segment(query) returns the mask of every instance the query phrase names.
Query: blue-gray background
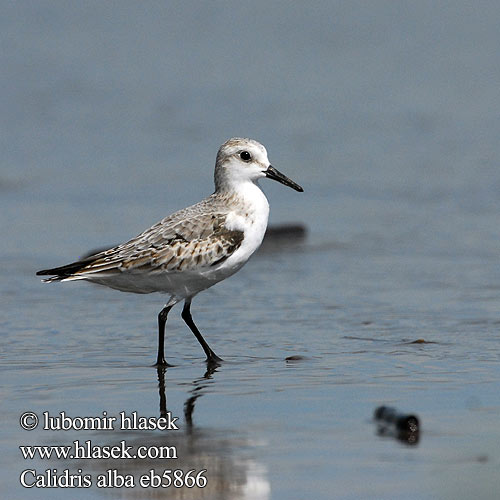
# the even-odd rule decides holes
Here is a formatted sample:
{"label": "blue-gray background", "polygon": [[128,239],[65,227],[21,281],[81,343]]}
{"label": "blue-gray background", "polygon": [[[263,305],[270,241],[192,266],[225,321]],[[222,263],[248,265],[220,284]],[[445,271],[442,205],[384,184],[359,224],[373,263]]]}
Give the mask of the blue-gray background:
{"label": "blue-gray background", "polygon": [[[158,415],[158,387],[153,362],[156,342],[156,316],[164,298],[127,295],[83,284],[43,285],[33,275],[37,269],[66,263],[94,248],[123,241],[173,211],[210,194],[216,148],[230,136],[250,136],[266,144],[272,164],[305,187],[303,195],[271,182],[261,182],[271,201],[271,223],[299,222],[309,227],[308,240],[261,252],[235,277],[196,298],[192,314],[214,349],[229,361],[207,380],[199,346],[175,313],[169,321],[168,354],[177,367],[167,372],[166,390],[169,409],[182,418],[184,403],[197,393],[194,420],[200,446],[178,465],[205,464],[212,487],[196,493],[196,498],[314,499],[403,498],[498,498],[499,439],[500,221],[500,5],[495,1],[473,2],[141,2],[119,1],[0,1],[1,78],[0,241],[2,460],[0,483],[2,498],[67,498],[68,491],[21,489],[17,479],[24,468],[76,468],[72,463],[22,461],[19,444],[67,444],[78,437],[118,442],[120,437],[22,431],[17,420],[24,409],[87,416],[136,410],[145,415]],[[411,448],[377,435],[370,419],[373,409],[384,402],[419,414],[424,428],[419,444]],[[71,490],[72,498],[97,497],[102,491]],[[177,491],[155,491],[150,498],[176,497]],[[138,491],[115,490],[114,495],[149,495]],[[284,362],[292,354],[306,357],[298,363]],[[187,444],[185,434],[175,435],[180,449]],[[139,461],[133,473],[148,469]]]}

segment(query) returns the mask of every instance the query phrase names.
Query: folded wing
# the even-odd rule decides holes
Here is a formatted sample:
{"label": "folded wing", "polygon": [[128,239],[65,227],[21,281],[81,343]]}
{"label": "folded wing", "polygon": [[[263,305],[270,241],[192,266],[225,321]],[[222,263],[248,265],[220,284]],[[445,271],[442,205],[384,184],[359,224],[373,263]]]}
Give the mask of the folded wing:
{"label": "folded wing", "polygon": [[104,277],[124,272],[132,273],[137,270],[152,272],[182,272],[221,264],[239,248],[243,240],[243,232],[225,228],[226,214],[207,213],[201,203],[180,211],[164,219],[128,242],[88,257],[82,260],[61,267],[39,271],[36,275],[51,275],[46,281],[60,281],[66,279],[90,279],[94,276]]}

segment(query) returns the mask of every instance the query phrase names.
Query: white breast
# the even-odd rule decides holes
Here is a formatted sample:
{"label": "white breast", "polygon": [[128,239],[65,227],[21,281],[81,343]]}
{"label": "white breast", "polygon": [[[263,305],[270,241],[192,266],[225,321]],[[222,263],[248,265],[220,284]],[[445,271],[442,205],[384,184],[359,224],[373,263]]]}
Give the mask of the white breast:
{"label": "white breast", "polygon": [[238,250],[227,259],[220,268],[222,270],[236,272],[249,258],[257,249],[261,244],[267,227],[269,212],[269,205],[267,199],[264,194],[258,186],[251,182],[247,182],[238,189],[238,202],[233,211],[228,214],[225,225],[228,229],[242,231],[245,235],[242,243]]}

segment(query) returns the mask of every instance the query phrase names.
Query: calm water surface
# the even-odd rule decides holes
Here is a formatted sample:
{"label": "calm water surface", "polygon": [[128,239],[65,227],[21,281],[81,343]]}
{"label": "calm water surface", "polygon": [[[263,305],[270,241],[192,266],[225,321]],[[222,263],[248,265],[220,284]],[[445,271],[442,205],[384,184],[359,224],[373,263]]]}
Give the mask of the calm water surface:
{"label": "calm water surface", "polygon": [[[46,1],[33,3],[2,3],[1,36],[5,86],[1,90],[0,245],[0,361],[2,406],[0,496],[7,499],[118,498],[293,499],[496,499],[499,491],[500,331],[500,186],[498,25],[500,10],[495,2],[437,4],[404,2],[335,2],[290,8],[288,3],[182,5],[123,2],[116,4]],[[174,308],[168,322],[167,357],[176,366],[162,373],[151,367],[156,351],[156,316],[163,303],[163,296],[135,296],[81,283],[44,285],[33,274],[39,269],[66,263],[92,249],[121,242],[171,212],[196,201],[212,191],[212,170],[218,145],[232,135],[251,135],[265,144],[274,165],[306,188],[302,195],[270,181],[261,183],[271,202],[271,224],[300,223],[308,228],[307,238],[267,245],[234,277],[195,298],[192,315],[212,347],[227,362],[208,372],[199,346]],[[207,470],[205,489],[26,489],[18,484],[21,471],[55,469],[99,475],[112,468],[137,479],[151,469]],[[24,431],[18,423],[21,413],[28,411],[76,416],[118,415],[122,411],[157,417],[166,409],[178,418],[178,431]],[[176,446],[178,460],[22,460],[19,445],[69,445],[76,439],[104,445]],[[372,411],[383,403],[418,415],[423,429],[413,446],[377,432]]]}

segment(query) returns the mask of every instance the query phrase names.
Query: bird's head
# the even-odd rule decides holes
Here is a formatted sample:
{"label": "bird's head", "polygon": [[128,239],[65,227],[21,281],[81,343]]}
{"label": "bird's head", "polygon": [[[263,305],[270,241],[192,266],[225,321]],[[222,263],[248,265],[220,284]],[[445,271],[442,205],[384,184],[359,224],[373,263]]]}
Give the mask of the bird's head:
{"label": "bird's head", "polygon": [[225,142],[220,148],[217,155],[215,173],[215,182],[216,190],[220,190],[246,182],[254,182],[263,177],[267,177],[275,180],[300,192],[304,189],[273,167],[268,160],[267,152],[264,146],[255,140],[243,138],[232,138]]}

